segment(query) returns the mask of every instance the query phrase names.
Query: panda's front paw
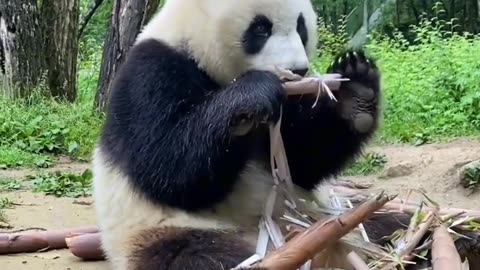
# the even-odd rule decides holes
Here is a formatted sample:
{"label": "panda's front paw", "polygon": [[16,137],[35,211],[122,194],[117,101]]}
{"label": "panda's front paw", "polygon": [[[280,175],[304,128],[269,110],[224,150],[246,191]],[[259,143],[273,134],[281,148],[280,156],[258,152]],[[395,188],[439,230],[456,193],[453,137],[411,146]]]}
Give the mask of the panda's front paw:
{"label": "panda's front paw", "polygon": [[245,135],[256,126],[266,123],[276,122],[280,117],[281,106],[286,101],[286,95],[281,80],[273,73],[265,71],[250,71],[238,81],[238,92],[236,94],[235,111],[232,125],[234,135]]}
{"label": "panda's front paw", "polygon": [[337,94],[337,98],[339,103],[338,109],[340,114],[344,119],[349,120],[355,130],[363,134],[373,132],[377,125],[378,109],[378,103],[380,92],[380,73],[373,60],[367,57],[363,51],[349,51],[338,56],[332,63],[328,70],[329,73],[339,73],[350,81],[343,82]]}

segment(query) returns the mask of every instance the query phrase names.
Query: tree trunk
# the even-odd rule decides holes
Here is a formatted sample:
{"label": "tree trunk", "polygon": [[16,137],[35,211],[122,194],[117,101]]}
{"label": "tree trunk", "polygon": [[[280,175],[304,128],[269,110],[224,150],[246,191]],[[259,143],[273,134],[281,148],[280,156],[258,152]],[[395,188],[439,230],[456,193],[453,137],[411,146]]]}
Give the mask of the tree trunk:
{"label": "tree trunk", "polygon": [[480,0],[477,0],[477,19],[480,19]]}
{"label": "tree trunk", "polygon": [[474,34],[478,33],[478,12],[477,7],[478,9],[477,1],[467,1],[466,4],[467,11],[468,17],[468,28],[467,28],[469,32]]}
{"label": "tree trunk", "polygon": [[77,67],[78,45],[79,7],[79,0],[46,0],[43,5],[42,15],[46,28],[46,48],[45,55],[47,60],[48,70],[48,84],[52,96],[61,98],[70,101],[74,101],[76,97],[76,75]]}
{"label": "tree trunk", "polygon": [[479,24],[480,26],[480,0],[477,0],[476,3],[476,12],[475,16],[476,26],[475,33],[479,33],[480,31]]}
{"label": "tree trunk", "polygon": [[148,21],[160,5],[160,0],[114,0],[112,15],[110,22],[103,53],[101,68],[95,101],[95,106],[99,111],[104,111],[108,102],[108,98],[114,77],[119,67],[123,62],[126,55],[132,45],[141,29]]}
{"label": "tree trunk", "polygon": [[25,96],[31,92],[41,81],[43,73],[45,70],[45,59],[42,54],[44,46],[37,6],[35,0],[1,0],[0,5],[0,77],[2,83],[0,93],[7,97],[16,98]]}

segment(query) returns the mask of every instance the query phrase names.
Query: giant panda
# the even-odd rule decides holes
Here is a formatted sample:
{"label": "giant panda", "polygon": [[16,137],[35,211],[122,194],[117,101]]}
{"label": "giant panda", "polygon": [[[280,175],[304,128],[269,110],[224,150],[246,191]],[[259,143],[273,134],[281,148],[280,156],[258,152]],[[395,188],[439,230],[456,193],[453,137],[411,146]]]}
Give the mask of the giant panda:
{"label": "giant panda", "polygon": [[283,82],[274,72],[276,68],[286,69],[302,76],[306,75],[317,50],[317,18],[310,0],[167,0],[162,8],[141,31],[115,78],[109,99],[105,122],[93,156],[94,196],[103,250],[113,270],[147,270],[154,269],[177,270],[198,269],[211,270],[230,269],[254,254],[257,228],[265,200],[273,185],[270,164],[268,125],[275,122],[282,116],[282,134],[295,187],[299,194],[321,197],[319,190],[323,181],[340,172],[347,162],[357,155],[375,132],[378,124],[380,89],[380,74],[374,62],[361,51],[340,53],[327,72],[339,73],[348,79],[335,94],[337,101],[324,97],[312,108],[316,95],[288,97],[284,93]]}

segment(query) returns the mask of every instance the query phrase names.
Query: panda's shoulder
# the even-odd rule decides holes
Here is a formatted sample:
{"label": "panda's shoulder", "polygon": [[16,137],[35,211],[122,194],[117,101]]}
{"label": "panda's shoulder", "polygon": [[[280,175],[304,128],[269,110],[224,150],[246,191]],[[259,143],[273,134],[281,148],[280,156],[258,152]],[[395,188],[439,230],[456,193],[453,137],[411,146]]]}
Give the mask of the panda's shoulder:
{"label": "panda's shoulder", "polygon": [[[145,102],[155,104],[160,100],[164,103],[174,103],[180,100],[195,100],[205,95],[204,91],[211,91],[219,86],[202,70],[198,66],[195,60],[179,48],[173,47],[155,39],[147,39],[137,43],[130,49],[125,60],[121,66],[116,76],[112,89],[111,98],[111,102],[125,105],[132,106],[131,102],[144,104]],[[119,107],[123,111],[125,106]],[[195,89],[199,91],[191,91]]]}
{"label": "panda's shoulder", "polygon": [[137,67],[142,67],[151,70],[156,70],[168,68],[191,66],[197,68],[196,63],[188,57],[188,56],[181,48],[172,46],[160,40],[149,38],[137,42],[132,47],[128,53],[124,66]]}

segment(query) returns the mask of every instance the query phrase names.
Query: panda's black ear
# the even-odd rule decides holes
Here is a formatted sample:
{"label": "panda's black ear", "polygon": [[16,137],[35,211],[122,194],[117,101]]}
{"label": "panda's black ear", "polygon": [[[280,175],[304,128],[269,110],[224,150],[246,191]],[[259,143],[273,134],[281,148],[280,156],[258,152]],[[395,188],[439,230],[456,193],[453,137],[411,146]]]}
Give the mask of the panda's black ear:
{"label": "panda's black ear", "polygon": [[303,46],[306,46],[308,42],[309,39],[307,27],[305,21],[305,17],[304,19],[303,13],[300,13],[297,19],[297,27],[296,29],[302,41]]}

